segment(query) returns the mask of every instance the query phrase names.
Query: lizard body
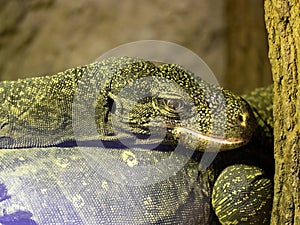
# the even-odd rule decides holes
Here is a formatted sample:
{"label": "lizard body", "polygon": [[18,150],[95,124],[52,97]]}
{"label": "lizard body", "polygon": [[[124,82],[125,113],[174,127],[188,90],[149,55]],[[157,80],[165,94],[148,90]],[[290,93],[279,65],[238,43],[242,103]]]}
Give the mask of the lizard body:
{"label": "lizard body", "polygon": [[[193,157],[177,174],[161,183],[143,187],[132,187],[128,188],[110,182],[101,176],[95,175],[76,145],[80,143],[86,152],[91,152],[94,158],[104,157],[88,144],[94,142],[97,138],[107,142],[112,155],[130,167],[159,161],[170,155],[168,151],[151,151],[147,144],[155,144],[162,139],[154,137],[150,142],[143,142],[143,137],[151,135],[151,131],[160,132],[160,127],[167,131],[162,143],[170,147],[175,146],[181,136],[182,145],[202,152],[208,143],[217,143],[223,151],[242,147],[249,142],[256,127],[257,115],[243,99],[222,88],[194,79],[192,74],[179,66],[164,64],[158,66],[142,60],[124,57],[106,60],[89,65],[68,70],[53,76],[27,79],[0,83],[1,114],[0,129],[1,167],[7,169],[0,176],[4,183],[9,183],[11,173],[20,179],[25,177],[35,184],[34,190],[38,191],[46,188],[30,176],[40,179],[42,183],[50,185],[58,196],[72,202],[71,210],[73,217],[78,219],[78,224],[143,224],[145,220],[152,224],[177,224],[193,221],[198,224],[218,223],[213,218],[210,211],[211,179],[214,183],[214,178],[207,178],[205,172],[198,183],[194,178],[197,173],[197,160]],[[76,143],[73,131],[72,110],[75,95],[80,101],[81,119],[95,114],[94,121],[97,125],[98,137],[86,135]],[[222,110],[210,103],[224,100],[226,112],[225,123],[215,123],[215,132],[223,129],[224,133],[211,133],[213,110]],[[119,150],[118,140],[132,138],[129,133],[135,134],[142,144],[128,150]],[[87,90],[98,90],[101,95],[94,100],[95,109],[84,104],[94,97]],[[153,78],[140,87],[135,85],[140,78]],[[131,220],[126,220],[127,216],[122,214],[124,208],[132,214]],[[88,219],[86,213],[94,210],[97,215]],[[47,169],[47,165],[59,166],[50,173]],[[130,101],[130,96],[138,96],[144,93],[137,101]],[[84,182],[90,185],[72,190],[71,185],[80,187]],[[269,118],[267,114],[259,123],[259,128],[266,127],[260,123]],[[91,198],[89,190],[96,190],[95,198]],[[120,93],[127,86],[134,87],[127,92]],[[55,203],[45,195],[51,206],[56,207]],[[47,220],[41,216],[37,219],[43,224]],[[85,205],[86,211],[81,208],[78,201]],[[18,173],[13,172],[15,167],[22,171]],[[81,80],[84,76],[88,78],[86,83]],[[152,174],[142,174],[145,179]],[[71,216],[63,218],[67,221],[71,220]],[[123,132],[114,133],[114,128]],[[27,202],[29,208],[35,208]],[[209,169],[213,174],[216,169]],[[182,160],[179,155],[176,160]],[[108,200],[114,197],[118,200]],[[34,207],[39,208],[38,202]],[[75,172],[76,176],[69,176]],[[13,161],[19,162],[16,166]],[[198,216],[194,213],[204,214]],[[220,94],[224,99],[219,99]],[[135,209],[131,206],[136,205]]]}

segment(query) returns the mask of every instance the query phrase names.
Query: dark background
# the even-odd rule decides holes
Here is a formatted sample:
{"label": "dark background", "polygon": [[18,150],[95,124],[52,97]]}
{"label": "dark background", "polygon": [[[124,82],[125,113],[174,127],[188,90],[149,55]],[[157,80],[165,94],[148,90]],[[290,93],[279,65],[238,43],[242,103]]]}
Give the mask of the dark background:
{"label": "dark background", "polygon": [[112,0],[78,0],[74,1],[64,0],[0,0],[0,80],[14,80],[18,78],[53,74],[71,67],[90,63],[107,51],[121,44],[144,39],[154,39],[174,42],[188,48],[200,56],[210,67],[218,78],[220,84],[238,93],[245,93],[257,87],[267,85],[271,83],[270,67],[267,56],[267,37],[264,23],[263,10],[263,0],[250,1],[230,0],[175,0],[171,1],[163,0],[141,1],[130,0],[126,1]]}

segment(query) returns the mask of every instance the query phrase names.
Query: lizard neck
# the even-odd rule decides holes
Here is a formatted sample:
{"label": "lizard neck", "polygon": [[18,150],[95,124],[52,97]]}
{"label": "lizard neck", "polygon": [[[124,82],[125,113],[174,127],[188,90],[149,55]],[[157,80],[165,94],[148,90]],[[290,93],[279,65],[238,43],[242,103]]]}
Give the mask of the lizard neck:
{"label": "lizard neck", "polygon": [[254,139],[262,145],[273,146],[273,139],[274,141],[273,130],[274,125],[273,118],[273,85],[271,85],[263,88],[259,88],[253,91],[248,94],[243,96],[243,97],[250,105],[253,111],[255,117],[258,123],[258,127],[254,133],[253,138]]}

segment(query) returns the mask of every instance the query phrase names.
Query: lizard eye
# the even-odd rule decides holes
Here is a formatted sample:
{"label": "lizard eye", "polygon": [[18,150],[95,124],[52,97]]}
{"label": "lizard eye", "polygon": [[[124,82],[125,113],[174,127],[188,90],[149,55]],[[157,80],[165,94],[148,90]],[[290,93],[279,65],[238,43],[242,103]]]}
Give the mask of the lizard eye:
{"label": "lizard eye", "polygon": [[163,99],[163,103],[170,109],[174,111],[182,111],[185,107],[185,106],[184,102],[180,99]]}

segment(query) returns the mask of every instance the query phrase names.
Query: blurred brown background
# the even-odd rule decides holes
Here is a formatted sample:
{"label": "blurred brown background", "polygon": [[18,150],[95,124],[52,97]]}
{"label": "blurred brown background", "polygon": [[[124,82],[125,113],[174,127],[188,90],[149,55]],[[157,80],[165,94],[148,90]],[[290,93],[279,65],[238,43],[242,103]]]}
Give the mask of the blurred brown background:
{"label": "blurred brown background", "polygon": [[24,77],[53,74],[71,67],[90,63],[107,51],[121,44],[139,40],[154,39],[174,42],[191,50],[200,56],[210,67],[217,77],[220,84],[238,93],[244,93],[256,87],[263,86],[271,83],[270,68],[267,57],[267,43],[263,12],[263,0],[250,1],[230,0],[177,0],[169,1],[165,0],[139,1],[129,0],[125,1],[115,0],[78,0],[74,1],[64,0],[0,0],[0,80],[13,80]]}

